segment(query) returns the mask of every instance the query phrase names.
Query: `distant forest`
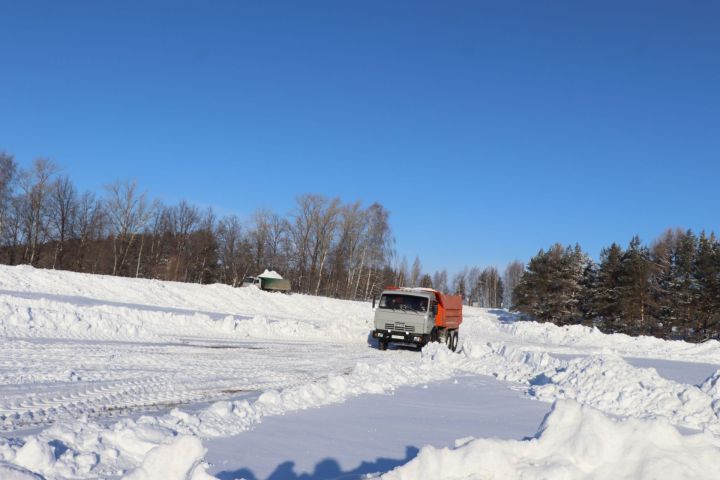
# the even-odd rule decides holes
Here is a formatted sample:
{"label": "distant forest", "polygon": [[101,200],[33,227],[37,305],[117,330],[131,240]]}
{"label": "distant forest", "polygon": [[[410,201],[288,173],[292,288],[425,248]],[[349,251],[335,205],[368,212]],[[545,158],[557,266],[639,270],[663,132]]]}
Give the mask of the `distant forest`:
{"label": "distant forest", "polygon": [[266,210],[256,211],[246,223],[234,215],[218,218],[210,209],[204,210],[183,201],[174,206],[153,201],[132,182],[118,181],[107,186],[102,197],[90,192],[79,193],[71,181],[52,161],[37,158],[28,169],[20,169],[12,156],[0,153],[0,264],[22,264],[81,272],[199,283],[223,283],[239,287],[245,276],[261,274],[264,269],[273,269],[292,281],[293,291],[346,298],[367,298],[392,281],[394,273],[389,266],[394,254],[388,211],[377,202],[365,208],[360,203],[344,204],[338,199],[312,195],[298,196],[295,210],[287,218]]}
{"label": "distant forest", "polygon": [[376,202],[365,208],[360,202],[345,204],[340,199],[308,194],[297,197],[295,208],[286,216],[260,209],[244,221],[233,215],[218,218],[211,210],[203,210],[183,201],[174,206],[153,201],[131,181],[117,181],[107,186],[102,197],[93,192],[80,192],[53,161],[38,158],[26,169],[21,169],[11,155],[0,152],[0,262],[8,265],[27,264],[37,267],[91,273],[198,283],[223,283],[238,287],[246,276],[260,274],[266,269],[275,270],[290,281],[295,292],[349,299],[370,299],[388,285],[421,285],[449,291],[448,283],[478,304],[499,307],[504,299],[497,269],[467,268],[449,282],[446,270],[424,274],[418,257],[409,268],[407,259],[397,257],[387,209]]}
{"label": "distant forest", "polygon": [[713,233],[697,235],[690,230],[669,230],[649,246],[643,245],[638,237],[634,237],[626,248],[614,243],[602,250],[598,264],[591,260],[579,246],[567,247],[557,244],[546,251],[542,250],[529,262],[513,293],[513,308],[535,319],[560,325],[577,324],[594,325],[603,331],[699,341],[720,338],[720,243]]}

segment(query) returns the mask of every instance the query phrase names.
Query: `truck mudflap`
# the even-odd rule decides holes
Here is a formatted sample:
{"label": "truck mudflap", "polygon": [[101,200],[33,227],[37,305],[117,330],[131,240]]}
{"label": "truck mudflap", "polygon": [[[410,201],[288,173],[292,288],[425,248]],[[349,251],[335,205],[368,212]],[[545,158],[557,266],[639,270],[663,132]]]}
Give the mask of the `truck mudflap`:
{"label": "truck mudflap", "polygon": [[430,334],[422,334],[410,332],[393,331],[377,329],[372,331],[372,337],[384,342],[394,342],[414,344],[423,345],[427,344],[430,338]]}

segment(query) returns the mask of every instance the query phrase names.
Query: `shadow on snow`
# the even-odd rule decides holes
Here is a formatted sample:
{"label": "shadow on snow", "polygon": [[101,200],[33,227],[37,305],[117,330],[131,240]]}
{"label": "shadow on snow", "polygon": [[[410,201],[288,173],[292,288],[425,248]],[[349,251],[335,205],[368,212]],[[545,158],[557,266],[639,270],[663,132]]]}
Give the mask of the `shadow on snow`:
{"label": "shadow on snow", "polygon": [[401,459],[379,458],[372,462],[362,462],[358,467],[344,472],[336,459],[327,458],[317,463],[312,473],[302,473],[298,474],[295,470],[295,464],[292,460],[280,463],[270,475],[263,479],[255,475],[250,469],[243,468],[236,470],[219,472],[214,475],[221,480],[236,480],[240,479],[249,480],[358,480],[371,473],[383,473],[408,462],[417,456],[419,450],[413,446],[407,446],[405,457]]}

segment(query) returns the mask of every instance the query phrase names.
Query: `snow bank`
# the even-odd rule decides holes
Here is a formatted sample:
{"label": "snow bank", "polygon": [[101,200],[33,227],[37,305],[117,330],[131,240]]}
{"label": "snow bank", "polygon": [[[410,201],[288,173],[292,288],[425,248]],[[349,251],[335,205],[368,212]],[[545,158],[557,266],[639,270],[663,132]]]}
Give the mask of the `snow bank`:
{"label": "snow bank", "polygon": [[712,397],[718,393],[714,390],[717,386],[717,373],[705,382],[702,388],[690,385],[674,382],[661,377],[654,368],[636,368],[624,361],[621,357],[613,355],[603,355],[576,359],[569,362],[566,367],[549,376],[543,378],[542,384],[532,386],[530,393],[541,400],[550,401],[557,399],[571,399],[612,414],[642,418],[655,417],[663,417],[677,425],[708,431],[720,436],[720,420],[716,412],[718,400]]}
{"label": "snow bank", "polygon": [[43,480],[42,477],[16,465],[8,464],[4,462],[0,462],[0,479],[7,480]]}
{"label": "snow bank", "polygon": [[622,334],[605,334],[596,328],[579,325],[559,326],[549,323],[542,323],[530,321],[517,321],[517,316],[504,310],[480,309],[466,306],[463,310],[465,321],[462,328],[464,337],[477,341],[481,340],[521,345],[523,349],[572,354],[581,354],[610,352],[625,356],[679,360],[689,362],[720,363],[720,342],[712,340],[698,344],[681,341],[670,341],[648,336],[635,337]]}
{"label": "snow bank", "polygon": [[123,480],[210,480],[214,478],[205,472],[205,467],[202,463],[206,450],[199,439],[187,436],[179,436],[168,444],[156,446],[147,454],[139,467],[123,478]]}
{"label": "snow bank", "polygon": [[717,460],[720,456],[720,445],[709,434],[683,435],[664,420],[614,419],[594,409],[569,401],[558,401],[544,421],[534,439],[519,441],[481,439],[464,442],[455,449],[424,447],[414,460],[382,476],[383,480],[458,479],[522,479],[603,480],[611,478],[615,480],[707,480],[720,478]]}
{"label": "snow bank", "polygon": [[222,339],[263,338],[364,342],[371,327],[373,313],[369,303],[295,294],[289,295],[261,291],[254,288],[235,288],[222,284],[205,285],[83,274],[71,272],[35,269],[28,266],[0,266],[0,336],[94,340],[146,341],[176,339],[180,337],[198,337]]}

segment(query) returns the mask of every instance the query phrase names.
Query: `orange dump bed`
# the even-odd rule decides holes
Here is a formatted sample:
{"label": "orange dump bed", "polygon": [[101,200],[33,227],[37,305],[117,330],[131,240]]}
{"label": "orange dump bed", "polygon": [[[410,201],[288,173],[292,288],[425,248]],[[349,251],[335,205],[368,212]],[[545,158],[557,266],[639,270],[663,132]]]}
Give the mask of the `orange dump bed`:
{"label": "orange dump bed", "polygon": [[[458,328],[462,322],[462,297],[458,295],[447,295],[433,289],[426,289],[424,288],[419,290],[435,293],[434,294],[438,303],[438,312],[435,319],[435,326],[454,329]],[[385,290],[403,290],[403,287],[389,286]]]}
{"label": "orange dump bed", "polygon": [[462,322],[462,297],[458,296],[446,295],[436,291],[435,294],[439,304],[438,309],[438,314],[436,317],[436,326],[448,328],[458,328]]}

